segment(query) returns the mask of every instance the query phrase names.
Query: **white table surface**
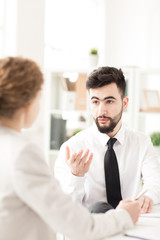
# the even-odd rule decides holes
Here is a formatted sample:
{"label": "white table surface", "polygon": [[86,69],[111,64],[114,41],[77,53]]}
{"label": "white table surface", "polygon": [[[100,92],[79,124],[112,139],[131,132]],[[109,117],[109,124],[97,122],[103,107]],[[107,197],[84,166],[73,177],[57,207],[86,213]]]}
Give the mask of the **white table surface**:
{"label": "white table surface", "polygon": [[[155,205],[153,209],[153,213],[158,213],[159,215],[159,217],[155,217],[151,216],[149,217],[141,216],[140,217],[138,221],[132,230],[127,231],[127,233],[134,234],[138,235],[138,233],[142,234],[143,233],[146,238],[153,240],[160,240],[160,204],[156,205]],[[124,234],[120,234],[104,239],[107,240],[127,240],[136,239],[136,238],[124,236]],[[142,237],[141,239],[143,239]]]}
{"label": "white table surface", "polygon": [[[138,235],[138,233],[142,234],[143,233],[148,239],[149,240],[160,240],[160,204],[156,205],[153,208],[152,214],[157,214],[153,217],[148,215],[148,217],[142,216],[140,216],[138,221],[134,227],[135,228],[126,231],[126,233],[132,233]],[[127,240],[146,239],[144,238],[138,238],[128,237],[123,234],[125,233],[120,233],[122,234],[113,235],[115,236],[105,238],[104,240]],[[59,240],[71,240],[61,235],[56,239]],[[155,217],[158,213],[159,217]]]}

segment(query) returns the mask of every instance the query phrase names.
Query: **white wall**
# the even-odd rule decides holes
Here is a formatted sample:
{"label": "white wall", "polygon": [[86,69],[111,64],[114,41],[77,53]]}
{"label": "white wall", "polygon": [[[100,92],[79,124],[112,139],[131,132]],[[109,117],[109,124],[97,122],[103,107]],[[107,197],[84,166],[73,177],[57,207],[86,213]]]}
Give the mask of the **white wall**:
{"label": "white wall", "polygon": [[[94,0],[100,8],[97,8],[97,15],[95,14],[94,18],[99,22],[99,26],[95,28],[95,34],[99,35],[98,46],[100,53],[100,65],[121,65],[134,65],[144,67],[160,67],[160,1],[158,0]],[[44,57],[44,38],[45,0],[6,0],[7,5],[6,18],[6,28],[5,51],[5,55],[21,55],[32,58],[37,61],[41,65],[43,65]],[[87,33],[85,37],[87,40]],[[17,2],[17,8],[15,8]]]}
{"label": "white wall", "polygon": [[4,3],[4,37],[3,52],[3,56],[9,56],[16,55],[16,40],[17,36],[16,35],[17,15],[17,1],[19,0],[5,0]]}
{"label": "white wall", "polygon": [[[32,59],[37,62],[43,71],[44,67],[44,34],[45,12],[45,0],[17,0],[16,21],[16,36],[15,55],[16,55]],[[32,127],[28,130],[24,132],[24,137],[31,139],[35,143],[40,146],[44,147],[44,123],[45,119],[44,112],[44,94],[42,94],[42,100],[41,109],[38,117],[36,121]],[[13,0],[8,0],[11,1]]]}
{"label": "white wall", "polygon": [[147,65],[153,67],[160,67],[160,1],[158,0],[154,0],[152,6],[150,10],[149,21],[149,26],[148,43],[148,48]]}
{"label": "white wall", "polygon": [[104,0],[105,15],[104,34],[104,47],[103,58],[104,64],[109,65],[119,66],[126,65],[134,65],[144,67],[160,67],[160,6],[160,1],[158,0],[117,0]]}
{"label": "white wall", "polygon": [[[103,64],[113,66],[125,66],[129,65],[134,66],[143,67],[147,69],[154,68],[160,68],[160,1],[158,0],[103,0],[104,8],[103,12],[105,20],[103,24],[104,30],[104,51],[102,55],[103,57]],[[145,114],[140,116],[136,116],[137,119],[139,119],[139,129],[149,134],[154,131],[159,131],[159,121],[160,119],[159,114]],[[159,75],[154,76],[150,75],[150,82],[146,75],[144,79],[140,79],[143,84],[142,88],[154,89],[160,90],[160,80]]]}
{"label": "white wall", "polygon": [[45,11],[45,0],[5,0],[5,4],[4,15],[5,16],[4,23],[4,37],[5,35],[3,54],[5,56],[14,56],[16,55],[30,58],[36,61],[39,65],[43,67],[44,63],[44,33]]}
{"label": "white wall", "polygon": [[45,15],[44,17],[45,11],[44,12],[45,4],[45,0],[18,0],[17,3],[17,36],[16,34],[17,39],[16,44],[16,54],[21,56],[28,57],[36,61],[39,65],[43,66],[44,62],[44,27]]}

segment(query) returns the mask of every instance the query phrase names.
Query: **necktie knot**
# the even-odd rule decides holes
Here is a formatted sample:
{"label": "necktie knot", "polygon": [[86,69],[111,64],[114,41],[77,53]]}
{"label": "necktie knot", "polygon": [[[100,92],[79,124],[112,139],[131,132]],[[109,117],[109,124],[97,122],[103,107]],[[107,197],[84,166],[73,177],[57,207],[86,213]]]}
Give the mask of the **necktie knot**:
{"label": "necktie knot", "polygon": [[114,143],[118,140],[115,138],[110,138],[107,143],[108,147],[108,149],[114,148],[113,147]]}

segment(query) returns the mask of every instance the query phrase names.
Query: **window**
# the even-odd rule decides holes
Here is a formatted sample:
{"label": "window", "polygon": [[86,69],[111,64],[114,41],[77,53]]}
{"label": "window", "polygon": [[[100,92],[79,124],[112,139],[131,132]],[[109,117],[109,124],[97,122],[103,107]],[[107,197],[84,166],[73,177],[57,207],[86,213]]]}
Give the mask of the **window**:
{"label": "window", "polygon": [[0,0],[0,57],[4,56],[3,55],[4,40],[4,0]]}
{"label": "window", "polygon": [[101,30],[100,17],[99,9],[100,9],[99,1],[95,0],[83,0],[79,1],[71,0],[46,0],[46,8],[45,17],[46,15],[45,24],[45,62],[46,66],[57,68],[65,66],[66,68],[77,67],[77,66],[86,67],[88,59],[88,53],[90,48],[94,47],[98,47],[98,42],[100,37],[99,31]]}

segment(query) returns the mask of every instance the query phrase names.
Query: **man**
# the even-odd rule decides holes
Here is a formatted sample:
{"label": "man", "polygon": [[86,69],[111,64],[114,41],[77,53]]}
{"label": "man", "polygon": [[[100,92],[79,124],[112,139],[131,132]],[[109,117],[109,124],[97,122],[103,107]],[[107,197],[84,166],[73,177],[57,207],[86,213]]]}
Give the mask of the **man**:
{"label": "man", "polygon": [[[67,193],[72,193],[76,200],[88,207],[93,204],[99,202],[103,203],[108,202],[109,195],[119,195],[112,198],[117,198],[116,204],[111,204],[114,208],[121,199],[130,199],[134,197],[143,189],[147,190],[145,194],[138,199],[140,203],[142,213],[150,212],[153,205],[160,202],[160,166],[154,153],[150,138],[145,136],[141,133],[127,129],[122,123],[122,112],[127,109],[128,99],[125,95],[126,82],[122,71],[111,67],[101,67],[92,72],[87,79],[86,86],[89,93],[90,102],[92,113],[95,123],[89,128],[77,134],[62,145],[59,156],[56,162],[55,169],[55,174],[61,183],[63,190]],[[107,173],[108,168],[106,162],[107,148],[109,151],[108,143],[109,139],[115,139],[114,145],[112,146],[113,158],[116,158],[117,170],[112,175],[109,180],[110,169]],[[116,175],[117,182],[114,184]]]}

